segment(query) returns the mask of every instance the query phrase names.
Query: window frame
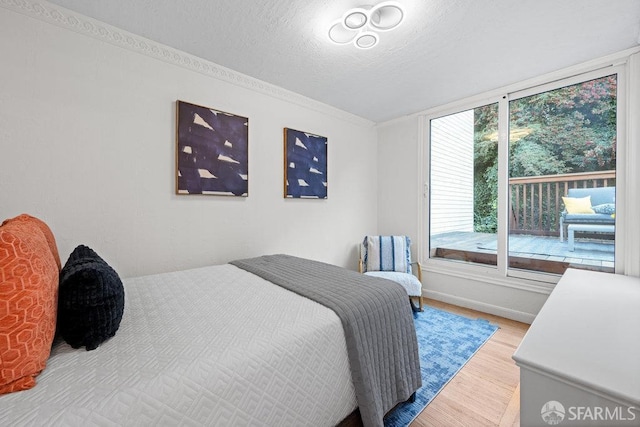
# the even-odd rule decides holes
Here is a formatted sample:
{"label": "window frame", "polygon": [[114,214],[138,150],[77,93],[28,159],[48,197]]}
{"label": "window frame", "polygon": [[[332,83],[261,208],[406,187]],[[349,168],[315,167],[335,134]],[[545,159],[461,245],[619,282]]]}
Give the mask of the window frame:
{"label": "window frame", "polygon": [[[627,183],[629,178],[627,167],[628,149],[627,136],[629,129],[627,118],[629,113],[628,96],[628,69],[629,55],[622,60],[608,61],[579,69],[572,69],[554,73],[494,91],[489,92],[429,110],[419,115],[419,138],[423,194],[420,206],[420,229],[419,256],[425,270],[486,280],[490,278],[497,279],[499,284],[532,290],[548,289],[557,283],[561,276],[556,274],[513,269],[508,267],[508,208],[509,106],[510,101],[613,74],[617,74],[617,129],[616,192],[621,196],[616,198],[617,212],[623,213],[616,217],[615,252],[615,272],[624,275],[629,254],[637,251],[630,250],[627,238]],[[486,105],[498,102],[499,109],[498,146],[498,201],[497,266],[468,263],[460,263],[430,257],[430,190],[431,176],[430,153],[431,121],[443,117]]]}

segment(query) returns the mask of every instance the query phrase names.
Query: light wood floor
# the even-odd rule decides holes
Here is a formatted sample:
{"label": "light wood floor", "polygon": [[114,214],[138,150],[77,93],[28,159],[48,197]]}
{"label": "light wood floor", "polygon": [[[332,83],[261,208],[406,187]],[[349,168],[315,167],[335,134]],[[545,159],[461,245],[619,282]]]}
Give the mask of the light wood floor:
{"label": "light wood floor", "polygon": [[519,398],[520,392],[519,369],[511,357],[528,329],[529,325],[492,315],[428,299],[425,304],[471,318],[483,318],[501,327],[490,339],[422,412],[411,425],[411,427],[442,426],[498,426],[503,427],[520,425],[519,418],[520,407]]}

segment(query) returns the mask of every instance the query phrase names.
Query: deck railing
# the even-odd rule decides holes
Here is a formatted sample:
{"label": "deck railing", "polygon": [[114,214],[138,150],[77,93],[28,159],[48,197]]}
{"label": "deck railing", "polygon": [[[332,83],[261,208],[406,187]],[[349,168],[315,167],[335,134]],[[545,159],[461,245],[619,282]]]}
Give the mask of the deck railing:
{"label": "deck railing", "polygon": [[509,189],[511,197],[511,207],[510,232],[514,234],[525,234],[555,236],[559,236],[559,224],[560,214],[563,209],[562,196],[566,195],[569,188],[587,188],[615,186],[615,171],[591,172],[551,175],[532,177],[509,178]]}

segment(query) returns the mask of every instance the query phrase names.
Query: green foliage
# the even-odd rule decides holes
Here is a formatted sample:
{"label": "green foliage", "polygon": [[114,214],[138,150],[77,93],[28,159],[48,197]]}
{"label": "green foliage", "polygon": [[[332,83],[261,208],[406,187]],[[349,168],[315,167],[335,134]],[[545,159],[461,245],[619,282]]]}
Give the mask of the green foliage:
{"label": "green foliage", "polygon": [[[524,127],[533,128],[533,132],[521,139],[510,141],[510,176],[536,176],[542,174],[551,174],[615,169],[616,128],[616,76],[610,76],[519,99],[510,103],[510,129],[516,129]],[[538,165],[549,162],[548,166],[541,170],[537,167],[527,165],[527,160]]]}
{"label": "green foliage", "polygon": [[478,232],[495,233],[497,229],[497,164],[498,148],[497,139],[492,138],[493,134],[497,135],[498,123],[498,104],[492,104],[474,109],[474,231]]}
{"label": "green foliage", "polygon": [[[607,170],[615,169],[616,155],[616,103],[617,79],[613,75],[519,99],[510,102],[509,177],[521,177]],[[496,208],[497,196],[497,152],[498,104],[494,104],[474,109],[474,180],[474,229],[479,232],[497,232]]]}
{"label": "green foliage", "polygon": [[556,158],[553,152],[549,149],[548,145],[537,143],[531,138],[525,138],[516,144],[512,144],[512,149],[510,155],[510,176],[534,176],[549,175],[570,172],[564,161]]}

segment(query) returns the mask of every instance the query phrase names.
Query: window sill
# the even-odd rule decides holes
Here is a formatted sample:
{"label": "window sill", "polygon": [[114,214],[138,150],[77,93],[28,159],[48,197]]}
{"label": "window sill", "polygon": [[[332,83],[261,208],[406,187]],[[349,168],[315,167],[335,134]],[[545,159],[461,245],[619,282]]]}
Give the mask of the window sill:
{"label": "window sill", "polygon": [[549,295],[559,280],[561,276],[541,273],[539,274],[526,272],[527,278],[522,277],[504,276],[500,274],[496,266],[473,265],[460,262],[432,259],[421,263],[423,272],[427,274],[430,272],[476,281],[489,284],[517,289],[535,293]]}

